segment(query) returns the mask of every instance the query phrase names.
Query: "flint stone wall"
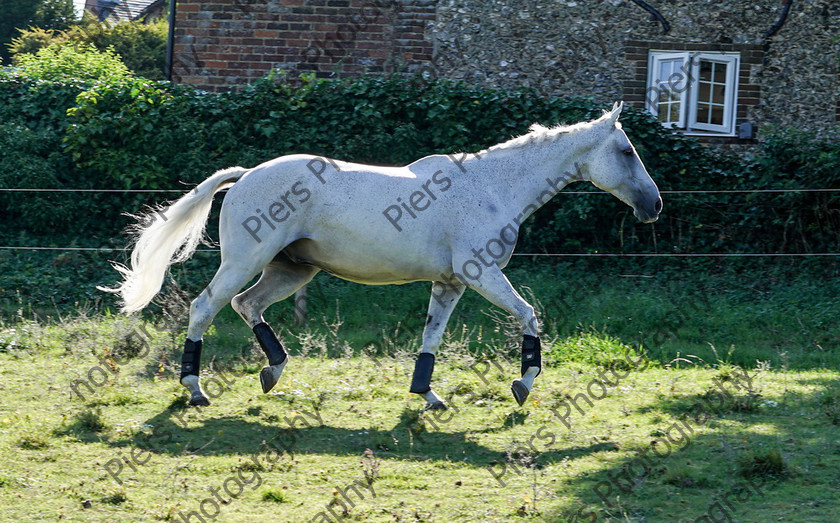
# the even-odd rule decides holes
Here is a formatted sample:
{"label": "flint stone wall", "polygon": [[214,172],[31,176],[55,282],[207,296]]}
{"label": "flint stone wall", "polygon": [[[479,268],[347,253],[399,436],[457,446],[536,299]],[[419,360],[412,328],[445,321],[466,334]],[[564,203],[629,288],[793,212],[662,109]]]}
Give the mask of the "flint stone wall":
{"label": "flint stone wall", "polygon": [[778,0],[677,0],[648,2],[671,24],[668,34],[652,15],[629,0],[586,1],[582,0],[502,0],[480,1],[451,0],[438,3],[435,24],[426,32],[434,47],[433,62],[440,75],[495,87],[533,86],[545,94],[591,97],[605,104],[625,98],[642,107],[647,65],[646,49],[742,51],[741,85],[755,88],[744,93],[739,89],[739,119],[764,124],[820,129],[833,125],[840,119],[840,82],[837,75],[840,58],[840,3],[817,0],[795,1],[786,22],[774,36],[764,37],[780,17],[784,3]]}

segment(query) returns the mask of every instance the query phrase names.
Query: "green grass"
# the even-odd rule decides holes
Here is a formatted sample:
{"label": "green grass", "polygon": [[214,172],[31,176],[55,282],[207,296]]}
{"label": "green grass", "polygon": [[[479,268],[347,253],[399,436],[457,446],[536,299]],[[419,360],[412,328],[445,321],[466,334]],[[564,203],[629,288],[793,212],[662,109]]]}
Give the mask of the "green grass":
{"label": "green grass", "polygon": [[[428,304],[428,284],[368,288],[319,275],[310,287],[308,322],[293,326],[291,301],[275,305],[265,314],[291,351],[292,360],[274,392],[262,395],[257,375],[265,360],[248,328],[227,306],[205,336],[205,385],[214,405],[190,410],[177,378],[188,300],[211,269],[195,260],[174,272],[186,288],[171,287],[142,319],[112,314],[113,301],[85,302],[89,286],[56,279],[56,292],[35,276],[37,264],[30,257],[4,266],[16,275],[14,287],[6,287],[0,322],[0,520],[177,521],[194,509],[214,513],[214,490],[223,498],[216,521],[250,521],[262,516],[277,521],[568,521],[693,521],[706,513],[720,520],[723,506],[733,521],[832,521],[840,506],[840,446],[835,435],[840,418],[840,282],[833,263],[765,266],[668,263],[633,267],[630,262],[549,263],[517,261],[507,275],[541,313],[545,368],[524,408],[516,407],[508,387],[517,374],[519,334],[515,323],[469,291],[455,312],[435,369],[434,386],[453,407],[444,413],[422,411],[422,401],[407,392]],[[72,259],[41,267],[44,273],[88,278],[93,268],[74,268]],[[634,362],[636,350],[644,350],[649,360]],[[105,272],[94,283],[113,283]]]}
{"label": "green grass", "polygon": [[[722,361],[627,364],[628,344],[592,330],[557,339],[547,353],[546,366],[524,408],[516,407],[508,388],[519,366],[499,353],[487,362],[483,352],[466,350],[474,333],[454,334],[441,351],[433,382],[453,407],[445,412],[422,412],[422,401],[408,393],[414,347],[399,346],[395,356],[369,357],[335,348],[330,329],[314,329],[308,357],[294,356],[277,388],[266,396],[259,391],[260,354],[243,350],[215,360],[203,380],[214,404],[204,409],[186,409],[185,392],[178,384],[172,359],[178,343],[166,330],[118,316],[68,319],[56,324],[18,323],[18,343],[0,353],[0,471],[0,520],[175,521],[202,507],[218,521],[251,521],[262,516],[277,521],[338,521],[329,511],[348,521],[586,521],[588,513],[609,521],[693,521],[729,500],[729,516],[738,521],[832,521],[840,504],[840,452],[834,421],[826,407],[835,405],[840,372],[824,369],[784,371],[763,364],[741,367]],[[205,356],[211,362],[217,349],[251,345],[250,339],[235,340],[217,330]],[[146,351],[126,333],[143,326],[150,336]],[[93,375],[100,384],[73,394],[70,383]],[[602,388],[592,382],[605,376],[611,381]],[[226,502],[214,505],[214,491]]]}
{"label": "green grass", "polygon": [[[840,265],[833,261],[779,263],[733,260],[711,263],[664,258],[651,261],[599,259],[562,262],[546,259],[516,258],[507,272],[510,280],[539,308],[545,338],[560,339],[580,333],[644,346],[651,356],[664,364],[680,365],[685,360],[713,363],[720,360],[748,367],[765,360],[775,368],[806,369],[840,367],[840,353],[833,349],[840,345]],[[293,349],[309,354],[312,343],[326,344],[328,356],[344,355],[347,351],[389,354],[398,349],[413,352],[419,345],[429,299],[429,283],[419,283],[400,286],[361,286],[320,273],[309,287],[309,316],[312,327],[303,331],[292,323],[292,299],[273,305],[265,315]],[[95,253],[62,254],[2,252],[0,262],[10,279],[0,287],[0,347],[13,346],[22,320],[35,320],[40,324],[60,323],[63,317],[96,316],[116,309],[113,297],[95,290],[95,285],[113,285],[118,275],[104,263],[108,256]],[[500,313],[474,292],[468,291],[455,311],[448,331],[471,353],[515,352],[517,334],[496,317]],[[208,281],[217,264],[217,253],[197,253],[196,258],[174,268],[173,277],[183,288],[170,284],[144,317],[179,333],[185,328],[187,303]],[[251,332],[228,306],[215,321],[215,330],[210,336],[215,355],[222,360],[235,359],[252,350]],[[564,358],[567,351],[591,351],[591,363],[598,363],[596,346],[566,347],[557,357]]]}

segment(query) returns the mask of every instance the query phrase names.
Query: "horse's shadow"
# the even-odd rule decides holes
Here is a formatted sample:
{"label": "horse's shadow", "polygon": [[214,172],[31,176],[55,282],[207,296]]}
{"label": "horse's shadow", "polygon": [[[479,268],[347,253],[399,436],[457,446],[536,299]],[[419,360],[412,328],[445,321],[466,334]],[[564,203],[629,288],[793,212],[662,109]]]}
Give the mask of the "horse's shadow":
{"label": "horse's shadow", "polygon": [[[583,447],[547,449],[545,443],[528,437],[512,438],[508,448],[502,451],[479,444],[469,437],[476,431],[427,430],[427,425],[419,420],[422,411],[406,409],[391,429],[353,429],[320,423],[320,419],[305,410],[293,419],[270,416],[251,419],[241,415],[212,417],[203,413],[166,409],[144,422],[144,430],[108,442],[121,453],[129,450],[169,456],[204,456],[209,455],[251,457],[255,463],[269,455],[284,455],[292,460],[301,455],[361,456],[370,448],[379,458],[433,461],[457,461],[480,467],[503,469],[509,463],[540,468],[565,459],[573,459],[590,454],[614,449],[610,444],[598,443]],[[433,427],[441,428],[440,424],[428,423]]]}

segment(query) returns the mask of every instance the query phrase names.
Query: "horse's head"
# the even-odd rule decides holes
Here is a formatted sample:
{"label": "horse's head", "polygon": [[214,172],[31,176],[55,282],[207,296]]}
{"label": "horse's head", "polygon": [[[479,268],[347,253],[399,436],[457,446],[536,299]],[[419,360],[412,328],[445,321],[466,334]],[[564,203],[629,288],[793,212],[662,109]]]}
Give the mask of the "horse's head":
{"label": "horse's head", "polygon": [[623,102],[614,104],[612,111],[595,122],[596,131],[601,137],[597,146],[593,147],[580,167],[585,179],[589,180],[597,187],[610,193],[633,208],[635,217],[646,224],[657,220],[663,205],[657,186],[651,178],[630,141],[617,121],[623,106]]}

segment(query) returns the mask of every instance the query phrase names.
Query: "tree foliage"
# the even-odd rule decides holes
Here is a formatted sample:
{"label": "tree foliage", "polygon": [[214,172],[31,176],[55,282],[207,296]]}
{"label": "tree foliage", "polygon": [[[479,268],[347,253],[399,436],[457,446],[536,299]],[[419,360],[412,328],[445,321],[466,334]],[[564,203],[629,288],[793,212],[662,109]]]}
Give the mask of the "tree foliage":
{"label": "tree foliage", "polygon": [[73,0],[41,0],[35,12],[31,25],[37,27],[59,31],[67,30],[77,19]]}
{"label": "tree foliage", "polygon": [[130,75],[129,70],[111,48],[101,51],[89,44],[87,48],[62,45],[54,43],[38,51],[34,54],[25,54],[18,57],[17,64],[22,75],[31,79],[57,82],[74,80],[87,81],[106,79],[116,80]]}
{"label": "tree foliage", "polygon": [[52,30],[61,31],[67,29],[76,18],[72,0],[3,0],[2,15],[0,19],[0,56],[3,62],[8,62],[13,53],[8,49],[8,45],[19,32],[33,27],[37,27],[46,30]]}
{"label": "tree foliage", "polygon": [[101,51],[111,50],[121,57],[124,64],[136,75],[155,80],[164,79],[165,57],[168,28],[168,23],[163,19],[148,24],[140,21],[115,23],[99,22],[91,16],[85,16],[82,21],[62,31],[34,27],[21,31],[8,46],[16,64],[24,57],[50,45],[85,47],[92,46]]}

